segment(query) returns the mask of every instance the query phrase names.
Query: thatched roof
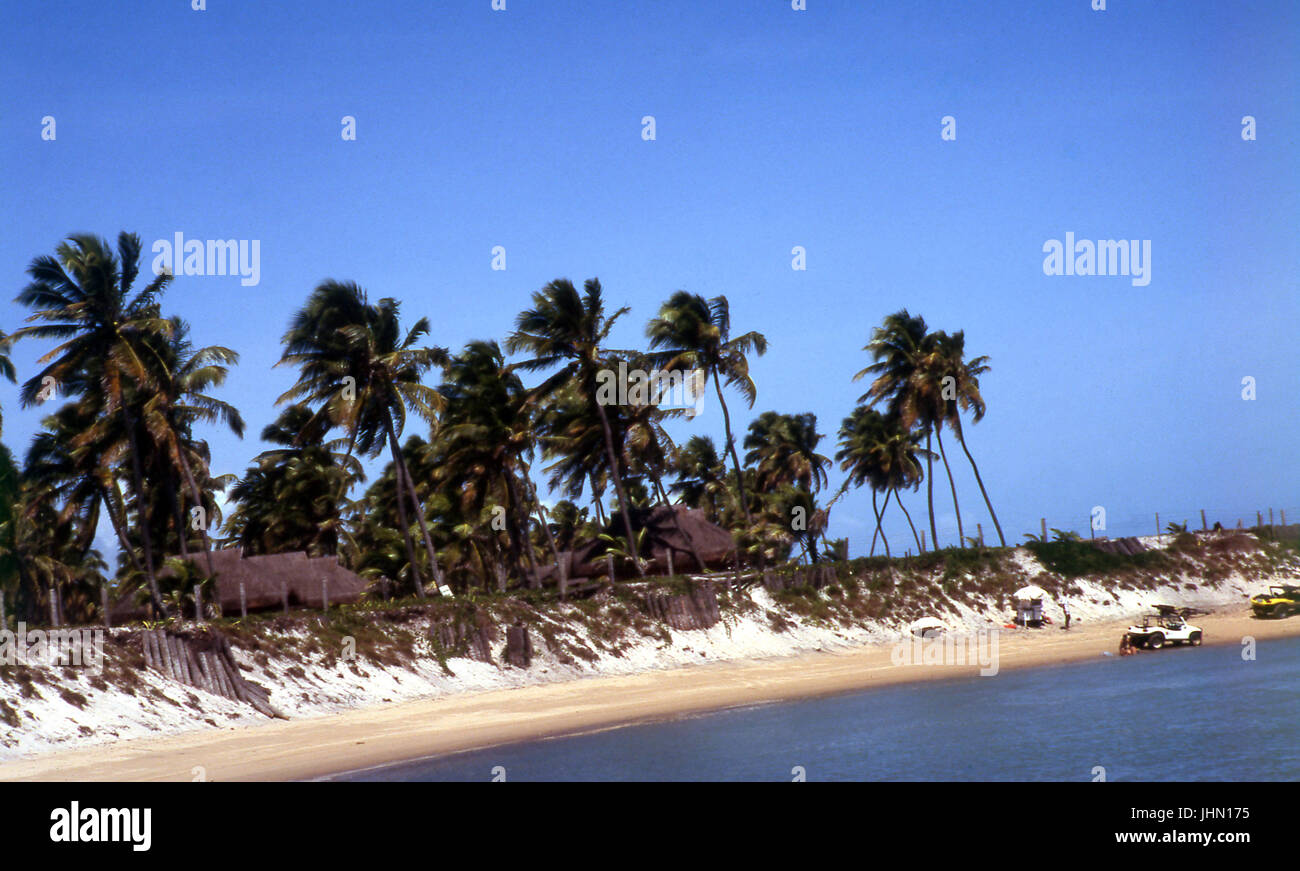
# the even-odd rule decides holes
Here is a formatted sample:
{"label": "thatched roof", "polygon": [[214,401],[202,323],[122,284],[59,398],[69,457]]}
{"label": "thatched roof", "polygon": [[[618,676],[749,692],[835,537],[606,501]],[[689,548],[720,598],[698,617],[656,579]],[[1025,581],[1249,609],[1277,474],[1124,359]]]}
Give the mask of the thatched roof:
{"label": "thatched roof", "polygon": [[[242,580],[248,611],[282,607],[282,595],[287,591],[290,606],[322,607],[322,580],[328,581],[328,599],[331,604],[356,602],[366,590],[367,581],[339,564],[336,557],[310,557],[302,551],[245,557],[241,549],[219,549],[211,552],[218,596],[224,614],[238,614],[240,607],[240,585]],[[144,616],[144,610],[135,600],[134,589],[122,593],[112,609],[114,621]],[[203,552],[190,554],[189,558],[203,574],[207,572],[207,562]],[[165,557],[157,574],[163,579],[172,573],[166,562],[174,557]]]}
{"label": "thatched roof", "polygon": [[[672,553],[674,568],[680,571],[698,570],[692,555],[692,544],[708,567],[717,568],[729,564],[736,546],[730,531],[709,522],[702,511],[681,506],[657,505],[650,509],[630,512],[633,526],[637,532],[644,530],[640,554],[661,569],[666,569],[668,552]],[[609,545],[601,539],[581,543],[570,555],[570,577],[589,577],[605,572],[604,557]],[[621,519],[617,515],[604,532],[609,535],[621,538],[625,536]]]}

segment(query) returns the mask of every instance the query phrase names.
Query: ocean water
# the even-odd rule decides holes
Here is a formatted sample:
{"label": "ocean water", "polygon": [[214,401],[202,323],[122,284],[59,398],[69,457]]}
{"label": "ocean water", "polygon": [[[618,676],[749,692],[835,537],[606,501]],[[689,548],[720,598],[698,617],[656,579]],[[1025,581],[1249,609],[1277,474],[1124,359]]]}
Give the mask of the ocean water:
{"label": "ocean water", "polygon": [[1109,781],[1300,781],[1300,638],[1258,642],[1254,661],[1244,661],[1239,645],[1173,649],[1046,668],[1006,671],[996,676],[897,686],[796,702],[768,704],[414,761],[340,775],[332,779],[366,781],[692,781],[870,781],[1090,781],[1102,774]]}

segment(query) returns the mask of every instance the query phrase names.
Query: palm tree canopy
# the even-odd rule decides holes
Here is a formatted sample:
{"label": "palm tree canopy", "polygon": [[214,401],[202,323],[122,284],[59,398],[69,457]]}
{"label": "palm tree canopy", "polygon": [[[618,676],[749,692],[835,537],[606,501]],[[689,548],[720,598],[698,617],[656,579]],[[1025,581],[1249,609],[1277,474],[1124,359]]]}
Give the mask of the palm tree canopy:
{"label": "palm tree canopy", "polygon": [[749,372],[748,355],[752,353],[761,356],[767,351],[767,341],[763,333],[752,331],[732,338],[729,304],[726,297],[721,295],[708,300],[702,296],[678,290],[662,306],[658,316],[648,323],[647,330],[651,348],[657,351],[651,358],[662,369],[701,369],[720,378],[725,386],[737,389],[751,408],[756,400],[756,386]]}
{"label": "palm tree canopy", "polygon": [[443,403],[439,393],[421,380],[432,366],[446,364],[446,349],[419,345],[431,328],[427,319],[421,318],[403,335],[400,324],[400,304],[394,298],[384,298],[371,305],[364,290],[354,283],[331,280],[321,283],[294,317],[282,340],[285,347],[279,364],[298,365],[301,376],[276,402],[304,402],[319,406],[317,413],[345,431],[350,444],[363,454],[374,455],[383,447],[386,434],[385,421],[391,419],[398,434],[403,431],[409,408],[432,426]]}
{"label": "palm tree canopy", "polygon": [[816,452],[816,448],[823,436],[816,430],[816,416],[811,413],[792,415],[769,411],[763,413],[751,423],[743,445],[746,449],[745,464],[756,469],[759,489],[764,492],[770,492],[786,484],[796,484],[808,491],[816,491],[827,483],[826,468],[831,465],[831,459]]}

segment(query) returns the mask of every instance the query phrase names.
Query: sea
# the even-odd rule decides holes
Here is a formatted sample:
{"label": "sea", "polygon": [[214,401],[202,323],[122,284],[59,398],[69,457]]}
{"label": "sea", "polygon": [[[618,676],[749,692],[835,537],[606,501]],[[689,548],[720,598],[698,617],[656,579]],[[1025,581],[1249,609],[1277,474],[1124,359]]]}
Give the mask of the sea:
{"label": "sea", "polygon": [[331,780],[379,781],[1300,781],[1300,637],[1237,645],[1173,648],[1126,657],[1099,655],[1095,661],[1004,671],[995,676],[924,682],[796,701],[750,706],[406,762],[336,775]]}

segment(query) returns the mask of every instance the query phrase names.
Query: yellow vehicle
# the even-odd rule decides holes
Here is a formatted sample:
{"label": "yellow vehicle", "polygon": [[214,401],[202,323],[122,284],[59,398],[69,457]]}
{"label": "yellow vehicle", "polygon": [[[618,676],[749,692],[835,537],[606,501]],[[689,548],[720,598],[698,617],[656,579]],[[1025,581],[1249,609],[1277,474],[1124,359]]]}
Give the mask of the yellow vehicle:
{"label": "yellow vehicle", "polygon": [[1263,618],[1283,618],[1295,613],[1300,613],[1300,586],[1292,585],[1271,585],[1268,593],[1258,594],[1252,597],[1251,603],[1255,616]]}

